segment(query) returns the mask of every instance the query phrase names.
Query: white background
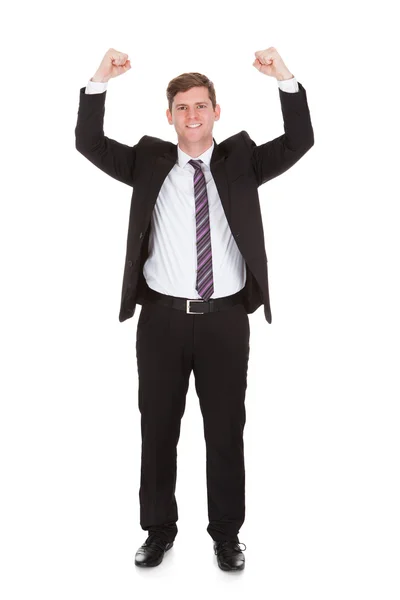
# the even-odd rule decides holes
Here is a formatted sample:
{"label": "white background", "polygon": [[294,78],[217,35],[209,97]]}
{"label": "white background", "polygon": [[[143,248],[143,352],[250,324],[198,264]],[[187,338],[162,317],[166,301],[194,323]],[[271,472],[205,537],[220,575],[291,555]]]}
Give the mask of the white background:
{"label": "white background", "polygon": [[[2,27],[2,64],[1,325],[2,354],[0,443],[1,459],[1,596],[6,600],[27,598],[95,600],[168,597],[251,598],[326,600],[400,598],[399,383],[399,102],[397,30],[391,3],[337,2],[233,3],[203,2],[80,2],[74,7],[47,2],[21,3],[8,11]],[[174,546],[157,569],[138,569],[132,559],[147,535],[139,525],[140,431],[135,342],[139,305],[132,320],[118,321],[131,190],[97,169],[74,148],[80,88],[92,77],[109,47],[128,53],[133,69],[108,84],[104,129],[107,136],[133,146],[145,133],[177,143],[176,133],[165,117],[167,82],[185,71],[203,72],[214,82],[222,116],[212,131],[218,143],[244,128],[258,145],[284,133],[277,81],[253,68],[254,52],[274,46],[307,93],[316,145],[288,171],[259,188],[269,269],[272,325],[265,320],[262,307],[249,316],[251,329],[245,433],[246,487],[246,519],[238,538],[247,545],[245,571],[227,574],[218,568],[207,526],[205,451],[202,419],[192,373],[178,449],[178,534]]]}

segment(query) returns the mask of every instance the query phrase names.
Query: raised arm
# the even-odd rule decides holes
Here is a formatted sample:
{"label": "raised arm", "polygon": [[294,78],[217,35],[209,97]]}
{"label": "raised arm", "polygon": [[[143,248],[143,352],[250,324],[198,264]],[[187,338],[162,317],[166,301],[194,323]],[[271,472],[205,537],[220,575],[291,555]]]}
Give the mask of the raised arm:
{"label": "raised arm", "polygon": [[284,91],[285,87],[284,82],[288,83],[293,77],[274,47],[255,53],[257,57],[253,64],[262,73],[276,78],[280,84],[279,93],[284,124],[284,134],[272,140],[257,146],[254,141],[250,139],[246,132],[243,132],[252,154],[252,164],[259,186],[286,171],[298,161],[314,144],[314,135],[305,90],[301,83],[297,81],[298,92]]}
{"label": "raised arm", "polygon": [[[84,87],[80,89],[79,105],[77,123],[75,130],[76,149],[92,163],[110,176],[128,185],[133,187],[133,175],[136,159],[136,145],[132,147],[118,142],[104,135],[103,125],[104,121],[106,90],[101,91],[101,85],[99,90],[88,90]],[[110,48],[105,55],[98,69],[91,82],[103,82],[103,89],[110,79],[124,73],[131,68],[127,55]]]}

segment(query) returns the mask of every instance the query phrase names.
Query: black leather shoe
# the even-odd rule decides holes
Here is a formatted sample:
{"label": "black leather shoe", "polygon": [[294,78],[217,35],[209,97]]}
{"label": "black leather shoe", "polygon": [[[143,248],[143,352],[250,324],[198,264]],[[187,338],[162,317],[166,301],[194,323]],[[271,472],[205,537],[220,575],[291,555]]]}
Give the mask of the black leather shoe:
{"label": "black leather shoe", "polygon": [[[214,541],[214,552],[217,556],[218,566],[223,570],[242,570],[245,566],[245,557],[239,546],[240,542],[232,541]],[[245,548],[242,550],[246,550],[246,546],[244,543]]]}
{"label": "black leather shoe", "polygon": [[169,550],[173,545],[174,542],[166,542],[154,534],[150,534],[142,546],[137,550],[135,557],[135,565],[144,567],[157,566],[162,562],[165,552]]}

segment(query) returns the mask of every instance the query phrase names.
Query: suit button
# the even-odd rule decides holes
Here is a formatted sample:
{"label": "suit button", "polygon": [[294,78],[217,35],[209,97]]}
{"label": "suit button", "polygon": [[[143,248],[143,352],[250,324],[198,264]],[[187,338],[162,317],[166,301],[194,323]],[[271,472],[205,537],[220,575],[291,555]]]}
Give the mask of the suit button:
{"label": "suit button", "polygon": [[240,234],[239,233],[235,233],[235,237],[238,238],[240,237]]}
{"label": "suit button", "polygon": [[140,232],[140,234],[139,238],[141,239],[143,236],[143,232]]}
{"label": "suit button", "polygon": [[129,266],[131,267],[133,263],[132,264],[132,260],[129,260],[128,263]]}

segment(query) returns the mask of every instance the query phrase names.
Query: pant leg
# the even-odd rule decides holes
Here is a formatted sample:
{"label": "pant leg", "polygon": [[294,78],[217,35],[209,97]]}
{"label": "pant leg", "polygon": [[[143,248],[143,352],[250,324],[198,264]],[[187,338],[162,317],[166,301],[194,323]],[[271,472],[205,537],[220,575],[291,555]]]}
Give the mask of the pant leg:
{"label": "pant leg", "polygon": [[180,434],[181,419],[184,413],[191,368],[191,351],[188,347],[190,329],[184,326],[189,323],[181,320],[176,324],[174,317],[175,310],[158,304],[145,303],[142,307],[138,322],[136,347],[139,385],[138,396],[141,424],[142,447],[141,458],[141,477],[139,494],[140,506],[140,522],[142,529],[155,533],[167,541],[173,541],[177,533],[178,509],[175,495],[177,468],[177,446]]}
{"label": "pant leg", "polygon": [[250,333],[248,316],[243,305],[236,305],[231,308],[214,313],[197,316],[195,321],[194,348],[194,359],[193,366],[196,388],[203,417],[207,459],[206,470],[209,525],[206,530],[214,540],[238,540],[238,534],[245,518],[245,472],[243,434],[246,418],[245,407]]}

